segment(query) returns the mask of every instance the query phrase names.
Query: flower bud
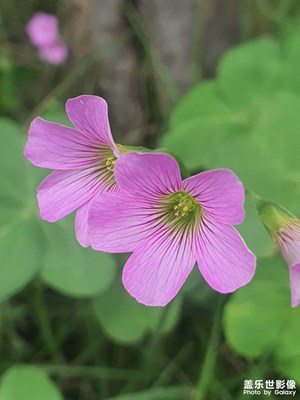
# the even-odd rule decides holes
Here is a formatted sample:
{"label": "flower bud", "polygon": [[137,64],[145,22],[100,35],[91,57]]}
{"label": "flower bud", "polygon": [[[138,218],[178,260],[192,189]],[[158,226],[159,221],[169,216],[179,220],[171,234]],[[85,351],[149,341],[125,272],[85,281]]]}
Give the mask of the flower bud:
{"label": "flower bud", "polygon": [[275,203],[265,201],[251,194],[252,199],[255,203],[261,220],[281,253],[289,268],[291,291],[292,298],[291,303],[292,307],[296,307],[300,302],[300,220],[298,219],[285,209]]}

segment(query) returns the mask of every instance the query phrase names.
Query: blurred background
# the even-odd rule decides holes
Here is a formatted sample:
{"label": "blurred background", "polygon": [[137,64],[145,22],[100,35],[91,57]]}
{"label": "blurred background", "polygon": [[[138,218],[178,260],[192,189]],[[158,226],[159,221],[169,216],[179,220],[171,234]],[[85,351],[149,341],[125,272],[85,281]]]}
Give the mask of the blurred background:
{"label": "blurred background", "polygon": [[[113,256],[81,248],[74,237],[73,216],[55,224],[49,224],[40,220],[36,200],[36,187],[49,172],[31,166],[22,155],[30,122],[36,115],[70,126],[63,106],[67,99],[82,94],[96,94],[107,99],[112,132],[117,143],[168,148],[178,155],[193,173],[212,168],[225,167],[234,169],[247,188],[268,200],[276,201],[300,217],[300,3],[296,0],[30,0],[24,1],[2,0],[0,14],[0,371],[0,400],[223,400],[242,399],[245,381],[275,381],[270,398],[275,398],[276,381],[281,381],[282,390],[300,384],[300,311],[290,308],[288,271],[258,219],[254,207],[246,202],[247,219],[239,228],[248,245],[258,256],[257,274],[251,283],[230,296],[222,296],[209,288],[195,268],[180,294],[166,308],[148,308],[137,303],[124,290],[121,284],[121,272],[128,255]],[[61,40],[68,53],[55,63],[33,45],[26,32],[28,22],[38,10],[58,16]],[[251,397],[265,398],[264,394]]]}

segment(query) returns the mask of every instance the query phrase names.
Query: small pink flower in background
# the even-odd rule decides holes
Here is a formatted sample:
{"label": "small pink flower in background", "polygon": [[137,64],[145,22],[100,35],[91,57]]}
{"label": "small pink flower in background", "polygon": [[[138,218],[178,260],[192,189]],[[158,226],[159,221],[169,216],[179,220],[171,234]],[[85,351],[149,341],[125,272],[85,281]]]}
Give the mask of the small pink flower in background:
{"label": "small pink flower in background", "polygon": [[40,59],[54,65],[64,64],[68,56],[68,49],[65,44],[61,43],[57,43],[53,45],[40,48],[39,53],[39,55]]}
{"label": "small pink flower in background", "polygon": [[114,165],[119,154],[119,150],[112,137],[108,119],[107,103],[101,97],[85,95],[73,99],[69,99],[66,104],[66,112],[75,129],[58,124],[46,121],[40,118],[34,119],[30,127],[28,139],[25,149],[24,154],[33,165],[43,168],[56,170],[43,181],[37,191],[38,202],[40,209],[41,218],[50,222],[54,222],[63,218],[77,209],[75,222],[76,236],[82,246],[88,246],[89,242],[87,234],[87,213],[91,199],[103,192],[118,190],[114,176]]}
{"label": "small pink flower in background", "polygon": [[58,20],[56,16],[42,12],[37,12],[31,19],[27,25],[26,30],[30,40],[32,44],[38,48],[38,52],[40,59],[47,62],[51,64],[57,65],[62,64],[66,61],[68,54],[68,49],[61,39],[60,36],[58,24]]}
{"label": "small pink flower in background", "polygon": [[50,46],[59,41],[60,36],[58,26],[58,18],[54,15],[48,14],[44,12],[37,12],[31,19],[27,25],[26,30],[32,44],[38,47]]}
{"label": "small pink flower in background", "polygon": [[90,243],[94,249],[109,252],[134,252],[125,265],[123,272],[123,283],[128,292],[139,302],[151,306],[164,306],[176,295],[192,270],[197,260],[200,271],[207,282],[213,289],[223,293],[231,292],[248,283],[252,278],[255,271],[256,259],[232,225],[240,224],[244,217],[243,205],[244,199],[244,190],[239,180],[231,171],[223,169],[204,172],[182,181],[176,160],[165,154],[148,154],[128,153],[121,156],[116,165],[115,176],[120,189],[119,193],[106,193],[94,200],[91,205],[88,218]]}
{"label": "small pink flower in background", "polygon": [[273,239],[274,242],[280,251],[289,268],[291,291],[291,306],[296,308],[300,303],[300,220],[278,205],[274,203],[267,202],[254,196],[254,199],[261,219],[263,223]]}

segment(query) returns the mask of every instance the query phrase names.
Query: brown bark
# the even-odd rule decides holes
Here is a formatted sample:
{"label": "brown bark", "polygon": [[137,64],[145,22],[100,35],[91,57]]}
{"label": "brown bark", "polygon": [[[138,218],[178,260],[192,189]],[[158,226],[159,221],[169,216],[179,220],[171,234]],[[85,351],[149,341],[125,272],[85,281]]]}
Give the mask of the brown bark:
{"label": "brown bark", "polygon": [[[94,93],[108,99],[111,125],[115,137],[123,142],[140,144],[147,143],[153,144],[157,135],[157,128],[163,121],[161,115],[167,116],[176,98],[176,94],[184,93],[198,78],[197,70],[200,70],[200,54],[205,77],[214,75],[218,59],[227,48],[238,41],[239,36],[238,17],[239,0],[127,0],[127,6],[132,7],[135,21],[130,20],[124,8],[125,0],[69,0],[69,42],[75,62],[94,51],[102,49],[110,49],[97,65],[95,71],[97,75]],[[116,41],[123,38],[123,43],[116,46]],[[136,32],[136,22],[141,32]],[[203,23],[199,27],[201,17]],[[146,50],[139,46],[147,46]]]}
{"label": "brown bark", "polygon": [[156,0],[146,1],[147,0],[138,2],[144,28],[149,38],[150,44],[153,51],[159,62],[161,62],[170,76],[175,85],[181,93],[187,90],[192,85],[194,71],[196,67],[193,55],[197,29],[198,9],[199,0]]}
{"label": "brown bark", "polygon": [[203,49],[202,53],[203,61],[203,73],[205,77],[210,77],[215,75],[218,62],[222,54],[230,47],[239,42],[239,12],[240,0],[202,0],[203,4],[202,9],[203,39]]}
{"label": "brown bark", "polygon": [[[110,120],[113,133],[117,140],[126,135],[131,142],[136,142],[139,136],[142,136],[141,131],[145,125],[145,121],[139,96],[138,79],[138,66],[135,51],[131,44],[130,33],[123,14],[123,0],[73,0],[68,4],[69,24],[69,42],[75,63],[92,52],[105,49],[106,53],[94,70],[97,75],[96,80],[95,93],[105,98],[109,105]],[[120,39],[121,45],[115,44]]]}
{"label": "brown bark", "polygon": [[91,32],[91,0],[72,0],[67,3],[67,6],[65,12],[67,23],[67,38],[68,44],[72,50],[72,54],[73,58],[77,61],[85,56],[91,52],[93,47],[92,43]]}

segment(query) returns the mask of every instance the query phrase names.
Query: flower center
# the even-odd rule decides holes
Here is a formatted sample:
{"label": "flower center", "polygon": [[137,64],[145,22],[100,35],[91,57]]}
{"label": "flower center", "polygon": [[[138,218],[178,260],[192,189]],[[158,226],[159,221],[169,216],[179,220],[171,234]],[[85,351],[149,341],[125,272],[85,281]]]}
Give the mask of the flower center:
{"label": "flower center", "polygon": [[172,227],[172,229],[186,229],[186,228],[192,232],[194,228],[200,220],[202,213],[201,205],[199,203],[193,196],[184,191],[179,191],[166,196],[163,200],[161,207],[161,215],[164,222]]}
{"label": "flower center", "polygon": [[113,172],[115,167],[116,159],[115,157],[111,157],[107,158],[105,165],[106,165],[106,169],[109,171]]}
{"label": "flower center", "polygon": [[199,205],[197,201],[191,196],[187,193],[183,192],[181,192],[175,195],[174,198],[173,208],[175,217],[184,217],[196,209],[197,205],[199,208]]}

